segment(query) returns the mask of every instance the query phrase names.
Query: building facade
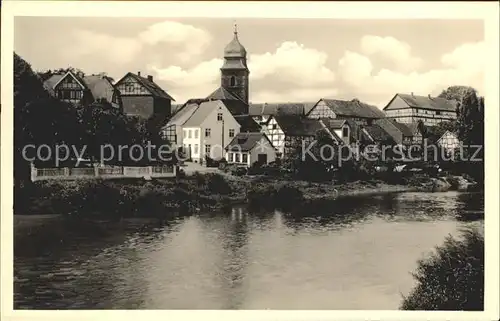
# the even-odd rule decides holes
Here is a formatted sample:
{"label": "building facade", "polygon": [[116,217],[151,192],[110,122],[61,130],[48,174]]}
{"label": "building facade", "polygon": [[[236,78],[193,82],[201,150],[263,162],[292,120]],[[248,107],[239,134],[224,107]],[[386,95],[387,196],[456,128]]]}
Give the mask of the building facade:
{"label": "building facade", "polygon": [[112,79],[103,73],[95,75],[85,75],[81,72],[76,72],[69,70],[67,72],[48,75],[43,84],[46,89],[55,97],[63,101],[74,104],[80,104],[87,105],[96,102],[106,102],[115,108],[121,108],[120,92],[114,87]]}
{"label": "building facade", "polygon": [[137,116],[143,118],[149,118],[155,115],[161,115],[167,117],[171,115],[171,102],[175,100],[153,81],[153,77],[149,75],[145,78],[141,76],[140,71],[136,74],[129,72],[121,79],[116,83],[115,87],[119,90],[122,101],[123,111],[126,115]]}
{"label": "building facade", "polygon": [[308,118],[317,119],[323,119],[327,118],[332,119],[343,119],[355,121],[360,124],[370,125],[374,120],[384,118],[385,114],[375,106],[370,105],[362,102],[357,99],[349,100],[351,101],[332,99],[320,99],[306,115]]}
{"label": "building facade", "polygon": [[383,109],[387,117],[401,123],[416,123],[421,120],[426,126],[435,126],[441,122],[455,120],[457,117],[457,103],[451,100],[447,100],[443,98],[427,96],[420,96],[412,94],[403,94],[397,93],[391,100],[384,109]]}
{"label": "building facade", "polygon": [[437,145],[444,149],[446,152],[450,153],[457,149],[460,145],[460,142],[456,133],[450,132],[452,131],[447,130],[437,141]]}
{"label": "building facade", "polygon": [[234,164],[246,167],[252,166],[255,162],[259,162],[261,164],[267,164],[276,161],[276,154],[275,150],[267,136],[263,133],[238,133],[226,148],[226,159],[229,164]]}

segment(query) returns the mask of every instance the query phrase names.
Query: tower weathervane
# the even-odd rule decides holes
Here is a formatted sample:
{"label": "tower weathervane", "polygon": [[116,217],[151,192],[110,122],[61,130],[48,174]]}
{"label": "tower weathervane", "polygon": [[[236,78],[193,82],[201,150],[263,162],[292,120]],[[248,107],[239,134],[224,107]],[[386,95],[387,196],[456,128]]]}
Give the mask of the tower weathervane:
{"label": "tower weathervane", "polygon": [[237,24],[235,20],[234,23],[234,34],[235,34],[239,33],[237,31]]}

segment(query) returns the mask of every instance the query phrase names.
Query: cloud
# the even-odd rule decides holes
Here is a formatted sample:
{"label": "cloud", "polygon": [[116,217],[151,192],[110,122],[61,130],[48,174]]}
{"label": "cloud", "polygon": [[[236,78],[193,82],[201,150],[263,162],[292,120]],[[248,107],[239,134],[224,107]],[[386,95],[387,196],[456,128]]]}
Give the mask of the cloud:
{"label": "cloud", "polygon": [[[255,102],[260,101],[280,101],[315,100],[319,95],[336,93],[334,86],[335,77],[334,72],[327,67],[327,53],[308,48],[296,42],[282,42],[274,52],[250,55],[248,63],[250,71],[251,100]],[[223,63],[223,59],[213,59],[201,63],[191,68],[184,69],[178,66],[170,66],[166,68],[160,68],[156,66],[150,66],[150,70],[154,71],[159,79],[165,82],[166,88],[183,89],[179,96],[184,101],[190,98],[209,95],[219,84],[220,68]],[[210,88],[209,92],[196,91],[192,88]],[[188,92],[195,95],[190,97]]]}
{"label": "cloud", "polygon": [[406,72],[384,68],[375,73],[372,61],[366,56],[357,52],[346,51],[338,63],[339,67],[339,76],[343,83],[349,86],[351,91],[359,93],[360,99],[364,99],[368,102],[380,104],[381,101],[388,101],[396,92],[411,93],[425,95],[429,94],[436,95],[451,85],[461,85],[472,86],[481,92],[483,84],[484,65],[479,61],[484,61],[484,42],[464,44],[441,56],[442,68],[428,70],[423,72],[412,71]]}
{"label": "cloud", "polygon": [[172,52],[177,52],[176,57],[183,62],[187,62],[202,53],[211,42],[211,35],[206,31],[195,27],[191,25],[170,21],[164,21],[150,26],[135,37],[121,37],[113,36],[103,33],[84,30],[76,30],[71,33],[71,41],[69,46],[63,49],[63,54],[67,59],[80,58],[84,56],[102,59],[118,64],[125,64],[134,61],[137,57],[146,47],[164,43],[170,45]]}
{"label": "cloud", "polygon": [[274,53],[268,53],[251,55],[249,65],[252,80],[260,80],[273,75],[278,75],[282,78],[287,80],[297,86],[304,87],[320,85],[332,85],[335,79],[334,72],[325,66],[329,55],[325,53],[314,49],[306,48],[303,45],[296,42],[283,42]]}
{"label": "cloud", "polygon": [[144,44],[151,45],[162,43],[172,44],[183,49],[176,55],[183,61],[188,61],[203,52],[211,42],[212,38],[210,34],[205,30],[194,27],[194,26],[172,21],[164,21],[150,26],[144,31],[139,34],[139,38]]}
{"label": "cloud", "polygon": [[410,45],[393,37],[383,37],[371,35],[366,35],[361,38],[361,52],[366,55],[371,56],[373,55],[385,58],[392,63],[397,70],[404,72],[414,71],[420,68],[423,64],[423,60],[420,58],[412,55]]}
{"label": "cloud", "polygon": [[79,59],[85,56],[94,56],[97,58],[103,58],[107,60],[112,61],[118,64],[129,63],[142,49],[142,45],[132,38],[122,37],[116,37],[105,34],[82,30],[76,30],[72,32],[71,42],[68,43],[71,45],[63,49],[64,55],[69,59]]}

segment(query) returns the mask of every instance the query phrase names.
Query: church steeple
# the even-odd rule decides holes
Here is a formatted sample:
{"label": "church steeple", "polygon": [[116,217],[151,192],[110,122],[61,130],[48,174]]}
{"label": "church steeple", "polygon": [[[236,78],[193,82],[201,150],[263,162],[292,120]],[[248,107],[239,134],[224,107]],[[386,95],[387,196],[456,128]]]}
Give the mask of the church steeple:
{"label": "church steeple", "polygon": [[248,82],[249,70],[247,66],[247,53],[245,47],[239,42],[237,26],[235,22],[234,27],[234,33],[232,41],[224,48],[224,62],[221,68],[221,87],[222,87],[248,104]]}

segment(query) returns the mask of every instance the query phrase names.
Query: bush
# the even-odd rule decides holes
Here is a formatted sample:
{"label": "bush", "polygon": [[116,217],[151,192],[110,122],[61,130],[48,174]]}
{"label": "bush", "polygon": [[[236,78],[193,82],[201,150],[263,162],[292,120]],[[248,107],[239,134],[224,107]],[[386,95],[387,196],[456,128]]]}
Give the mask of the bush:
{"label": "bush", "polygon": [[401,308],[405,310],[460,310],[479,311],[484,309],[484,236],[474,228],[463,231],[463,240],[457,240],[449,236],[441,247],[437,247],[435,254],[428,258],[418,262],[418,268],[413,275],[417,282],[417,286],[412,291],[409,296],[404,298]]}
{"label": "bush", "polygon": [[274,196],[276,206],[280,208],[285,210],[289,210],[304,201],[304,196],[302,192],[297,188],[284,185],[278,188]]}
{"label": "bush", "polygon": [[215,173],[213,174],[208,174],[207,177],[206,185],[209,192],[212,193],[224,195],[230,194],[232,190],[230,185],[229,184],[222,175]]}
{"label": "bush", "polygon": [[248,203],[250,207],[266,209],[267,208],[273,208],[275,204],[274,203],[274,198],[276,191],[273,186],[263,185],[264,186],[255,184],[247,192],[246,198]]}

